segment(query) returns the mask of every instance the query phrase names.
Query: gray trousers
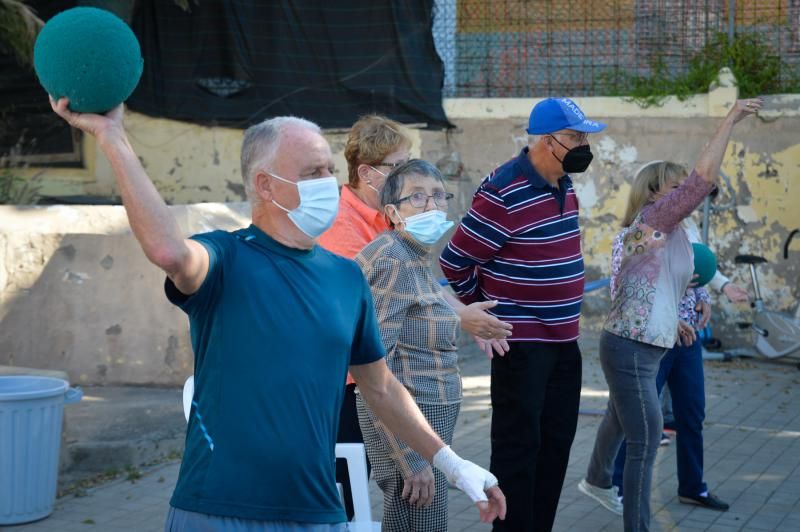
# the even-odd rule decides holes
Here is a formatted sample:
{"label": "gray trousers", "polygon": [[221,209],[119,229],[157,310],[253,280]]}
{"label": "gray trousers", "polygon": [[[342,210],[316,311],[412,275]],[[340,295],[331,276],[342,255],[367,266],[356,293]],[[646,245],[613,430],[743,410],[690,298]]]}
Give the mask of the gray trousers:
{"label": "gray trousers", "polygon": [[623,438],[627,439],[627,453],[623,478],[624,504],[623,520],[625,531],[644,532],[649,530],[650,518],[650,496],[653,466],[660,439],[663,423],[660,402],[656,387],[656,379],[661,358],[666,353],[666,349],[619,337],[605,331],[601,336],[599,350],[601,366],[609,387],[610,396],[606,413],[599,427],[586,478],[591,485],[608,489],[612,484],[614,461]]}

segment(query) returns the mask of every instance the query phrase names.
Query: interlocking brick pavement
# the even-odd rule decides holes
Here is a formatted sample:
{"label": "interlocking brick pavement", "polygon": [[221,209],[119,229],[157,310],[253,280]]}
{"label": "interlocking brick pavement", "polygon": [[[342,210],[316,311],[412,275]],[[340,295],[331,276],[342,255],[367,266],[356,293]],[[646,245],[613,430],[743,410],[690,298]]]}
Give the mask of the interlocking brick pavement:
{"label": "interlocking brick pavement", "polygon": [[[703,530],[708,531],[763,530],[796,531],[800,529],[800,372],[791,364],[753,360],[728,363],[706,362],[707,415],[705,433],[705,458],[706,480],[712,491],[731,504],[731,511],[722,513],[678,503],[674,445],[660,448],[656,462],[652,498],[653,530]],[[147,470],[137,481],[119,480],[88,490],[83,497],[69,496],[58,500],[53,516],[36,523],[2,528],[6,532],[46,532],[101,531],[138,532],[162,530],[169,498],[177,477],[178,463],[172,462]],[[597,428],[607,397],[607,389],[597,358],[595,336],[586,335],[581,343],[584,353],[584,375],[580,419],[555,525],[557,531],[622,530],[621,520],[578,492],[575,486],[585,472]],[[488,362],[476,349],[463,349],[462,368],[465,396],[454,440],[454,449],[464,457],[485,466],[489,463],[489,426],[490,422]],[[477,511],[461,492],[453,489],[449,492],[450,531],[490,531],[490,526],[479,523]],[[382,504],[379,489],[371,482],[371,497],[374,519],[380,519]]]}

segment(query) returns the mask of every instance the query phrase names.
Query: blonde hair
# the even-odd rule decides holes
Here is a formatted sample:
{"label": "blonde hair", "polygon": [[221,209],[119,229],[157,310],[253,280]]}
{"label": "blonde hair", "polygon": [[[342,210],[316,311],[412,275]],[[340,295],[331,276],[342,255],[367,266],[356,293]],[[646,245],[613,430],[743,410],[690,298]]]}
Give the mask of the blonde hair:
{"label": "blonde hair", "polygon": [[348,182],[351,187],[357,188],[359,183],[358,168],[360,164],[376,165],[382,161],[384,157],[401,148],[411,146],[411,141],[402,131],[402,127],[398,122],[379,115],[368,115],[362,117],[352,126],[345,145],[344,155],[348,165]]}
{"label": "blonde hair", "polygon": [[643,165],[635,174],[622,224],[623,227],[629,227],[644,206],[650,202],[654,194],[663,189],[668,182],[672,180],[679,181],[686,177],[687,172],[685,167],[677,163],[660,160],[655,160]]}

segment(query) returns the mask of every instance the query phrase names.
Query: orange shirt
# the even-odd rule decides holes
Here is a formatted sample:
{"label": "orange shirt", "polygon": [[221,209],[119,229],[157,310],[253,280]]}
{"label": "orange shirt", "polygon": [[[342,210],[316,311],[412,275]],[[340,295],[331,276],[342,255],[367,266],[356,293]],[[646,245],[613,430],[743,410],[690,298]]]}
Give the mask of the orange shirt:
{"label": "orange shirt", "polygon": [[[370,242],[379,234],[389,228],[384,215],[380,212],[367,205],[356,196],[347,184],[341,187],[341,194],[338,214],[332,226],[318,238],[318,244],[329,251],[344,257],[352,259]],[[348,372],[347,384],[355,382]]]}
{"label": "orange shirt", "polygon": [[352,259],[370,242],[380,233],[388,229],[388,225],[383,214],[360,200],[347,184],[341,187],[341,194],[338,214],[332,226],[318,238],[318,244],[329,251],[344,257]]}

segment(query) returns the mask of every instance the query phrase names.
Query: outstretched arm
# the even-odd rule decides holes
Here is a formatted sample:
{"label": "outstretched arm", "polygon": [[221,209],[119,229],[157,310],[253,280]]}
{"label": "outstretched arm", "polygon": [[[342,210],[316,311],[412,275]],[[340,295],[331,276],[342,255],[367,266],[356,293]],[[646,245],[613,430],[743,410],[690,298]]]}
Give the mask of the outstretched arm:
{"label": "outstretched arm", "polygon": [[643,215],[644,222],[661,231],[670,232],[700,204],[716,183],[723,158],[734,126],[743,119],[759,110],[763,102],[759,97],[753,99],[737,100],[728,114],[721,123],[701,154],[692,173],[679,187],[645,208]]}
{"label": "outstretched arm", "polygon": [[129,223],[147,258],[166,273],[181,292],[187,295],[193,294],[201,285],[208,271],[209,261],[208,252],[201,244],[184,238],[174,217],[146,173],[131,145],[123,128],[123,105],[118,106],[105,115],[74,113],[68,109],[68,100],[64,97],[57,102],[51,98],[51,108],[71,125],[96,138],[97,143],[111,164],[128,218]]}
{"label": "outstretched arm", "polygon": [[737,100],[708,143],[701,154],[695,166],[696,172],[706,181],[710,183],[716,183],[722,161],[734,126],[743,119],[757,112],[763,104],[763,98]]}

